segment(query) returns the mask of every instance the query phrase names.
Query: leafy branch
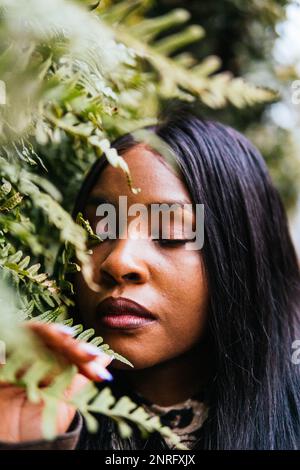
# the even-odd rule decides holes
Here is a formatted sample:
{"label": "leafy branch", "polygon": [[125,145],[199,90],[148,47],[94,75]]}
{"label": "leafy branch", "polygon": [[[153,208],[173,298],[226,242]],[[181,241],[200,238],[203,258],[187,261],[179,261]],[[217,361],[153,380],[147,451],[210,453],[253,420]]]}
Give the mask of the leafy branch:
{"label": "leafy branch", "polygon": [[[170,429],[162,425],[158,417],[151,417],[127,397],[121,397],[118,401],[112,396],[111,391],[106,387],[100,393],[91,381],[71,399],[67,398],[66,392],[78,370],[76,366],[68,364],[65,359],[47,348],[31,331],[22,324],[23,318],[23,310],[19,311],[13,299],[12,292],[1,282],[0,289],[0,304],[5,305],[0,320],[1,339],[5,342],[7,354],[9,358],[7,362],[0,370],[0,380],[25,388],[29,400],[35,403],[40,403],[42,399],[44,404],[43,413],[43,436],[50,441],[56,437],[56,424],[57,408],[60,401],[73,405],[80,411],[86,420],[89,432],[97,432],[98,424],[96,418],[90,413],[99,413],[107,415],[116,421],[122,437],[128,437],[132,432],[126,421],[136,424],[145,437],[150,432],[157,431],[166,436],[179,448],[186,448],[180,444],[179,439]],[[92,329],[78,334],[82,329],[78,324],[73,330],[78,339],[86,341],[95,333]],[[53,373],[54,378],[49,385],[41,387],[40,382]],[[102,349],[109,355],[114,352],[102,344]],[[102,338],[93,338],[92,343],[97,345]],[[18,374],[20,370],[25,371],[20,379]],[[115,359],[121,358],[119,355],[115,355]]]}
{"label": "leafy branch", "polygon": [[[238,77],[234,77],[228,72],[217,72],[221,65],[220,60],[214,56],[206,58],[202,63],[198,64],[192,56],[179,54],[173,57],[170,56],[179,49],[193,42],[198,41],[204,38],[205,32],[201,26],[197,25],[188,26],[179,33],[169,35],[156,41],[156,36],[163,31],[186,22],[190,17],[188,10],[178,9],[159,17],[148,19],[140,18],[136,12],[139,8],[142,2],[135,2],[135,7],[130,3],[123,1],[104,10],[104,17],[113,27],[117,39],[135,51],[138,56],[150,64],[157,74],[152,78],[157,88],[157,93],[163,98],[172,98],[176,97],[185,101],[193,101],[197,98],[210,108],[220,108],[229,103],[239,108],[257,103],[272,101],[278,97],[277,93],[270,89],[255,86]],[[122,22],[115,21],[122,10]]]}

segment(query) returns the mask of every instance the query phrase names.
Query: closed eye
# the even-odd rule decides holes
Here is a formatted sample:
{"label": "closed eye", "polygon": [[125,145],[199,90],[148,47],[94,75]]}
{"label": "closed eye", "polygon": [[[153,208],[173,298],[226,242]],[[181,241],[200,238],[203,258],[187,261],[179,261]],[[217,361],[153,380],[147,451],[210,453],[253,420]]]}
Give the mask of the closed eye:
{"label": "closed eye", "polygon": [[155,239],[154,241],[158,243],[160,246],[169,247],[174,247],[182,245],[183,245],[191,240],[185,239]]}

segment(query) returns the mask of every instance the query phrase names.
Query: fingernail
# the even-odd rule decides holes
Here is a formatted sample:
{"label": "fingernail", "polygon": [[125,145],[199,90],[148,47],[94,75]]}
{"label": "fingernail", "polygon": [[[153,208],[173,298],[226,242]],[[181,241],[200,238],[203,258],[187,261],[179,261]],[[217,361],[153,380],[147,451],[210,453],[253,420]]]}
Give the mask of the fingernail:
{"label": "fingernail", "polygon": [[101,378],[105,380],[111,381],[113,380],[113,376],[111,375],[109,371],[108,371],[103,367],[99,364],[95,362],[94,362],[90,364],[94,373]]}
{"label": "fingernail", "polygon": [[110,355],[102,351],[100,351],[100,356],[104,356],[102,357],[105,358],[105,359],[110,361],[111,362],[115,359],[115,355],[114,354],[110,354]]}
{"label": "fingernail", "polygon": [[[84,342],[80,342],[78,346],[80,349],[86,352],[96,356],[101,356],[104,354],[99,348],[92,344]],[[105,356],[109,357],[106,353]]]}
{"label": "fingernail", "polygon": [[109,355],[100,350],[99,348],[94,345],[90,343],[85,342],[81,342],[78,347],[84,351],[89,353],[95,356],[103,357],[106,361],[112,362],[113,359],[115,359],[115,357],[112,353],[112,355]]}
{"label": "fingernail", "polygon": [[73,335],[74,333],[74,329],[71,327],[66,325],[60,324],[53,324],[53,327],[60,332],[69,335]]}

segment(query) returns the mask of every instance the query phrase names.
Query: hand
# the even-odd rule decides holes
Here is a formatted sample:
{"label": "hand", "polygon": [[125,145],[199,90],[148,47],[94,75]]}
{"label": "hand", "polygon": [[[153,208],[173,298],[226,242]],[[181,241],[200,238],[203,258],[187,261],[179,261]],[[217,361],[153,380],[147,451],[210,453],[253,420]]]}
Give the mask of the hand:
{"label": "hand", "polygon": [[[111,380],[112,376],[105,368],[114,358],[102,353],[94,346],[85,342],[74,339],[71,335],[71,329],[63,325],[55,324],[45,324],[37,322],[29,322],[24,325],[31,329],[51,350],[60,354],[69,362],[75,364],[78,368],[79,372],[75,375],[70,385],[65,393],[65,398],[69,399],[86,385],[89,379],[95,381]],[[26,441],[42,439],[42,419],[43,403],[33,403],[28,400],[24,389],[4,382],[0,382],[0,441],[14,443]],[[62,400],[57,408],[57,435],[66,432],[74,417],[76,409],[63,401]],[[46,384],[54,378],[52,377],[47,377],[41,386]]]}

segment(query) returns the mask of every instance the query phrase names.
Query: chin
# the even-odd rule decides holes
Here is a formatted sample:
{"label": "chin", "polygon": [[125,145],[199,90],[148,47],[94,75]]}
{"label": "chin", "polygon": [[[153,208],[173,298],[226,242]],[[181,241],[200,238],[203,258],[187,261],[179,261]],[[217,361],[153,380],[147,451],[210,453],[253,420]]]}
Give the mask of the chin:
{"label": "chin", "polygon": [[113,360],[111,364],[107,367],[112,373],[113,375],[113,369],[122,370],[132,370],[136,369],[136,367],[132,361],[130,361],[134,366],[134,368],[128,365],[123,363],[118,360]]}

